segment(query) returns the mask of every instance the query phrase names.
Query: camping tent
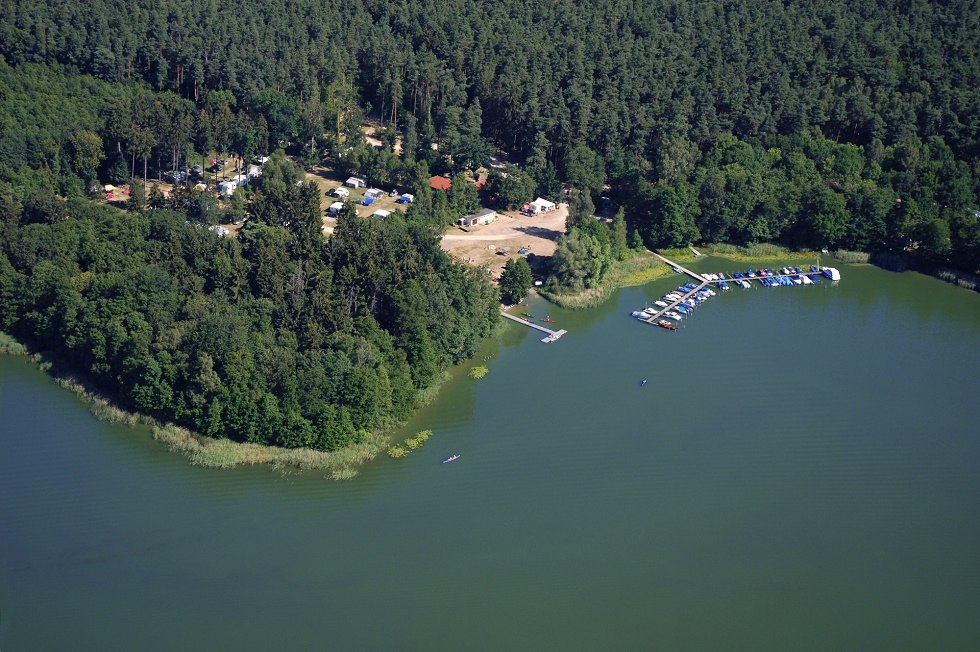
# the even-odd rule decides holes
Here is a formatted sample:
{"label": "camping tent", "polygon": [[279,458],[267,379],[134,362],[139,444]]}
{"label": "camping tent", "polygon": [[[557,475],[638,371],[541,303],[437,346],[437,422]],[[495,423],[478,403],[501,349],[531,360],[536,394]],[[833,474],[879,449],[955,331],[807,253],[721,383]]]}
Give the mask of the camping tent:
{"label": "camping tent", "polygon": [[343,206],[343,202],[338,201],[331,204],[327,211],[331,215],[337,215],[342,210]]}
{"label": "camping tent", "polygon": [[383,209],[379,209],[373,212],[371,216],[378,217],[379,219],[383,219],[391,215],[391,211]]}
{"label": "camping tent", "polygon": [[368,189],[365,193],[365,198],[377,199],[385,195],[384,191],[376,188],[371,188],[373,189]]}
{"label": "camping tent", "polygon": [[344,185],[348,186],[352,188],[362,188],[367,186],[367,182],[365,179],[358,177],[350,177],[346,180]]}
{"label": "camping tent", "polygon": [[528,206],[533,214],[539,214],[543,212],[554,210],[556,207],[555,203],[539,197]]}

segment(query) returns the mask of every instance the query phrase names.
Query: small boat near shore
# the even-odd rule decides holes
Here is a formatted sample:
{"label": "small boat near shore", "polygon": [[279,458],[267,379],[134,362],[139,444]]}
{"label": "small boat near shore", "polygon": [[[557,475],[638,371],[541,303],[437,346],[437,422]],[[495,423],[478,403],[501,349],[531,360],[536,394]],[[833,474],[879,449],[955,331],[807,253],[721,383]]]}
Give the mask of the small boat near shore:
{"label": "small boat near shore", "polygon": [[462,456],[459,453],[455,453],[450,456],[442,461],[443,465],[444,464],[453,462],[457,460]]}

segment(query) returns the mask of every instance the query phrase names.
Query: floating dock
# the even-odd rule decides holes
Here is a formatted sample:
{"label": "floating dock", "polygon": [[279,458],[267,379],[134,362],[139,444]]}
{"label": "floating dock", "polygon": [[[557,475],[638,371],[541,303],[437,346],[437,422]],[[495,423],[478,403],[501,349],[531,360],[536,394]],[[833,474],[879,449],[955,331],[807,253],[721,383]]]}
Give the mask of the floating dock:
{"label": "floating dock", "polygon": [[550,343],[559,339],[564,335],[568,333],[565,329],[554,331],[532,321],[512,315],[508,313],[501,311],[501,315],[506,318],[522,324],[547,334],[547,336],[540,341],[544,343]]}

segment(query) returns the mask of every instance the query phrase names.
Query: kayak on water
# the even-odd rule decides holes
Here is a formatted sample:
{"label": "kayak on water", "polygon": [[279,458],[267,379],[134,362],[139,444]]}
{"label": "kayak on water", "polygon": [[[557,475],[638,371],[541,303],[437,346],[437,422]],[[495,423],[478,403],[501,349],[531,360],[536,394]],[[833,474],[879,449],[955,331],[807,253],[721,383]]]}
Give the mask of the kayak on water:
{"label": "kayak on water", "polygon": [[455,461],[460,458],[461,454],[455,453],[449,457],[441,462],[444,463],[449,463]]}

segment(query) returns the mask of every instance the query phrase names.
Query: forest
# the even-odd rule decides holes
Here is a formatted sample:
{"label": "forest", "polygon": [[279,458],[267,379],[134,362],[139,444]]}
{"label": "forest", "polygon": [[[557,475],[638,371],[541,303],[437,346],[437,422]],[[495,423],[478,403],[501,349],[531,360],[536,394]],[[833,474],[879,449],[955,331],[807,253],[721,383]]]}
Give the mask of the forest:
{"label": "forest", "polygon": [[341,216],[333,237],[323,245],[319,192],[314,184],[295,185],[299,171],[282,159],[265,173],[258,191],[276,219],[249,221],[238,238],[220,238],[184,213],[164,208],[128,213],[80,199],[53,199],[22,214],[19,224],[6,223],[0,261],[0,329],[40,344],[73,364],[124,405],[145,414],[184,425],[204,435],[283,446],[334,450],[359,440],[367,430],[380,430],[409,416],[423,390],[433,385],[447,366],[468,358],[497,322],[498,293],[487,276],[450,260],[438,247],[438,235],[430,226],[393,219],[382,222],[359,219],[352,209]]}
{"label": "forest", "polygon": [[[436,244],[441,230],[480,201],[464,177],[496,152],[511,162],[504,173],[493,172],[483,201],[515,206],[537,195],[570,201],[572,217],[551,265],[553,285],[572,291],[594,286],[629,246],[669,247],[701,242],[825,247],[896,253],[974,273],[980,271],[980,10],[978,3],[874,0],[739,3],[611,0],[597,4],[568,0],[482,3],[445,0],[293,3],[273,0],[231,6],[206,1],[9,0],[0,29],[0,330],[32,338],[71,360],[129,406],[214,436],[330,450],[404,417],[446,366],[470,355],[495,322],[498,291],[485,277],[449,261]],[[182,187],[167,198],[142,189],[148,180],[223,152],[245,160],[279,149],[301,164],[327,163],[342,174],[364,174],[376,185],[413,188],[419,199],[406,216],[380,224],[345,215],[329,242],[320,236],[318,204],[290,162],[278,156],[261,185],[229,203]],[[136,180],[129,213],[89,202],[100,183]],[[205,227],[249,216],[238,239],[220,239]],[[441,172],[455,177],[449,194],[429,190],[428,177]],[[360,129],[368,117],[378,125],[379,149],[363,142]],[[608,227],[591,219],[599,204],[619,207]]]}

